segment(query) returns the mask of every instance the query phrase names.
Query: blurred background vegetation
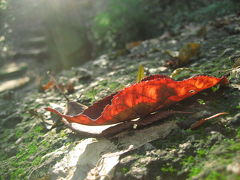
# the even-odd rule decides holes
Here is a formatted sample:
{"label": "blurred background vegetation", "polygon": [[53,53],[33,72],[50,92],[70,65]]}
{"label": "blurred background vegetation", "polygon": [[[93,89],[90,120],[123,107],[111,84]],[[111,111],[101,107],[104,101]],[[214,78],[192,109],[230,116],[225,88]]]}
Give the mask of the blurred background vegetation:
{"label": "blurred background vegetation", "polygon": [[[192,22],[204,23],[216,17],[231,13],[235,13],[239,11],[239,0],[197,0],[193,1],[187,0],[156,0],[152,1],[146,0],[71,0],[34,0],[0,0],[0,41],[1,63],[8,56],[3,53],[8,50],[8,55],[14,54],[13,51],[19,51],[19,49],[26,48],[23,44],[35,37],[42,37],[46,43],[45,49],[47,49],[44,56],[40,56],[39,61],[49,61],[52,69],[59,70],[78,65],[95,58],[104,53],[108,53],[118,49],[124,49],[127,43],[135,41],[140,41],[155,37],[160,36],[167,31],[173,35],[178,33],[182,26],[187,23]],[[12,46],[13,52],[9,47],[6,51],[6,46]]]}

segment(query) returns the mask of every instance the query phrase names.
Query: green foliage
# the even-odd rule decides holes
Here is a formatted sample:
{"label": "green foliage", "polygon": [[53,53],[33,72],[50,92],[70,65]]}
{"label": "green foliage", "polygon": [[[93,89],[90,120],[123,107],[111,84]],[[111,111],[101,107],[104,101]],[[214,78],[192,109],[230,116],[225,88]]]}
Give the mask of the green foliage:
{"label": "green foliage", "polygon": [[93,26],[93,32],[99,46],[106,48],[112,48],[119,47],[123,46],[126,42],[139,40],[147,38],[153,33],[151,31],[154,24],[154,21],[147,12],[145,8],[146,3],[142,0],[124,0],[126,1],[118,0],[109,0],[108,7],[103,11],[97,14],[94,19]]}

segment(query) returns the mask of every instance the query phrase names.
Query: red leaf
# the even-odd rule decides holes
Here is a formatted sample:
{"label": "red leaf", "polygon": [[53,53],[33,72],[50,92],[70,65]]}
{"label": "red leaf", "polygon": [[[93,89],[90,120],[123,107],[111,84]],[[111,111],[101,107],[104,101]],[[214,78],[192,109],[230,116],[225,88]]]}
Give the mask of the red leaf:
{"label": "red leaf", "polygon": [[145,117],[151,113],[175,103],[180,101],[197,93],[205,89],[207,89],[218,84],[227,84],[228,82],[225,77],[219,78],[216,77],[199,75],[182,81],[176,81],[172,79],[167,76],[161,75],[155,75],[144,78],[140,83],[135,84],[115,93],[110,95],[95,103],[91,106],[86,109],[81,113],[77,115],[73,116],[69,115],[65,115],[51,108],[46,108],[46,110],[50,111],[59,115],[66,119],[67,121],[87,125],[104,125],[113,124],[134,119],[140,117]]}
{"label": "red leaf", "polygon": [[45,91],[54,87],[55,85],[56,84],[52,81],[49,81],[49,82],[41,86],[41,89]]}

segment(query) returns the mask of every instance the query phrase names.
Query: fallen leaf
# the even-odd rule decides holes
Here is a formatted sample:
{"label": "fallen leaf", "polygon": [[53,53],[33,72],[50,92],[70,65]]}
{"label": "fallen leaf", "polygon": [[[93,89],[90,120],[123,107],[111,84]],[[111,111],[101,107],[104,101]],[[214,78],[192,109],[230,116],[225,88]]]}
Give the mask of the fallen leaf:
{"label": "fallen leaf", "polygon": [[136,81],[138,84],[144,77],[144,69],[143,65],[140,64],[138,68],[137,76]]}
{"label": "fallen leaf", "polygon": [[133,42],[127,43],[126,45],[126,49],[130,50],[131,49],[138,46],[143,42],[141,41],[135,41]]}
{"label": "fallen leaf", "polygon": [[55,85],[56,84],[52,81],[50,81],[45,84],[41,86],[41,88],[44,92],[45,91],[54,87]]}
{"label": "fallen leaf", "polygon": [[102,125],[110,125],[118,123],[123,122],[129,121],[139,117],[144,118],[148,116],[153,112],[155,112],[164,107],[168,107],[170,105],[180,101],[186,98],[196,94],[201,91],[212,87],[218,84],[227,84],[228,80],[224,77],[218,78],[217,77],[200,75],[181,81],[176,81],[166,76],[162,75],[154,75],[145,78],[139,83],[135,84],[115,93],[112,94],[95,103],[91,106],[87,108],[80,113],[76,115],[69,115],[63,114],[54,109],[50,108],[46,108],[46,110],[50,111],[64,118],[71,123],[77,123],[85,125],[93,126]]}
{"label": "fallen leaf", "polygon": [[199,55],[200,51],[200,44],[198,43],[187,43],[184,47],[180,49],[178,58],[179,60],[179,64],[182,65],[186,64],[194,57]]}
{"label": "fallen leaf", "polygon": [[192,42],[188,43],[184,46],[178,51],[167,50],[164,52],[172,58],[172,60],[167,61],[165,64],[165,66],[176,67],[182,66],[190,62],[193,58],[198,56],[200,53],[200,49],[201,45],[199,43],[195,43]]}
{"label": "fallen leaf", "polygon": [[119,123],[108,125],[94,126],[84,125],[77,123],[71,123],[63,119],[63,123],[70,129],[73,131],[85,136],[98,137],[104,137],[111,136],[126,130],[129,129],[133,129],[140,128],[153,123],[160,120],[168,117],[174,114],[179,114],[192,113],[190,112],[177,111],[169,110],[164,110],[166,111],[161,111],[156,113],[150,114],[148,117],[140,119],[136,119],[122,123]]}
{"label": "fallen leaf", "polygon": [[71,80],[66,83],[58,83],[55,77],[49,72],[48,73],[49,77],[50,75],[51,80],[47,83],[41,86],[41,88],[44,92],[45,91],[55,88],[58,90],[59,90],[59,92],[64,94],[65,93],[70,94],[74,92],[75,91],[74,86],[75,86],[75,82]]}

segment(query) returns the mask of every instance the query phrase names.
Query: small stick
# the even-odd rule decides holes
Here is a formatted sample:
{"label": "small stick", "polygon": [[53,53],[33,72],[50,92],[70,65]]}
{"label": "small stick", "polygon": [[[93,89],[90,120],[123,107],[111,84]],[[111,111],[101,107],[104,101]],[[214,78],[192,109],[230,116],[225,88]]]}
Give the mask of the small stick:
{"label": "small stick", "polygon": [[54,81],[56,87],[60,93],[60,94],[64,96],[64,98],[68,101],[66,102],[70,102],[69,98],[66,96],[66,95],[61,89],[56,79],[51,73],[49,70],[47,73],[51,80]]}
{"label": "small stick", "polygon": [[191,125],[190,129],[192,130],[196,129],[206,122],[206,121],[220,116],[223,115],[230,114],[227,112],[220,112],[222,113],[218,113],[214,115],[207,118],[202,119],[198,121]]}

